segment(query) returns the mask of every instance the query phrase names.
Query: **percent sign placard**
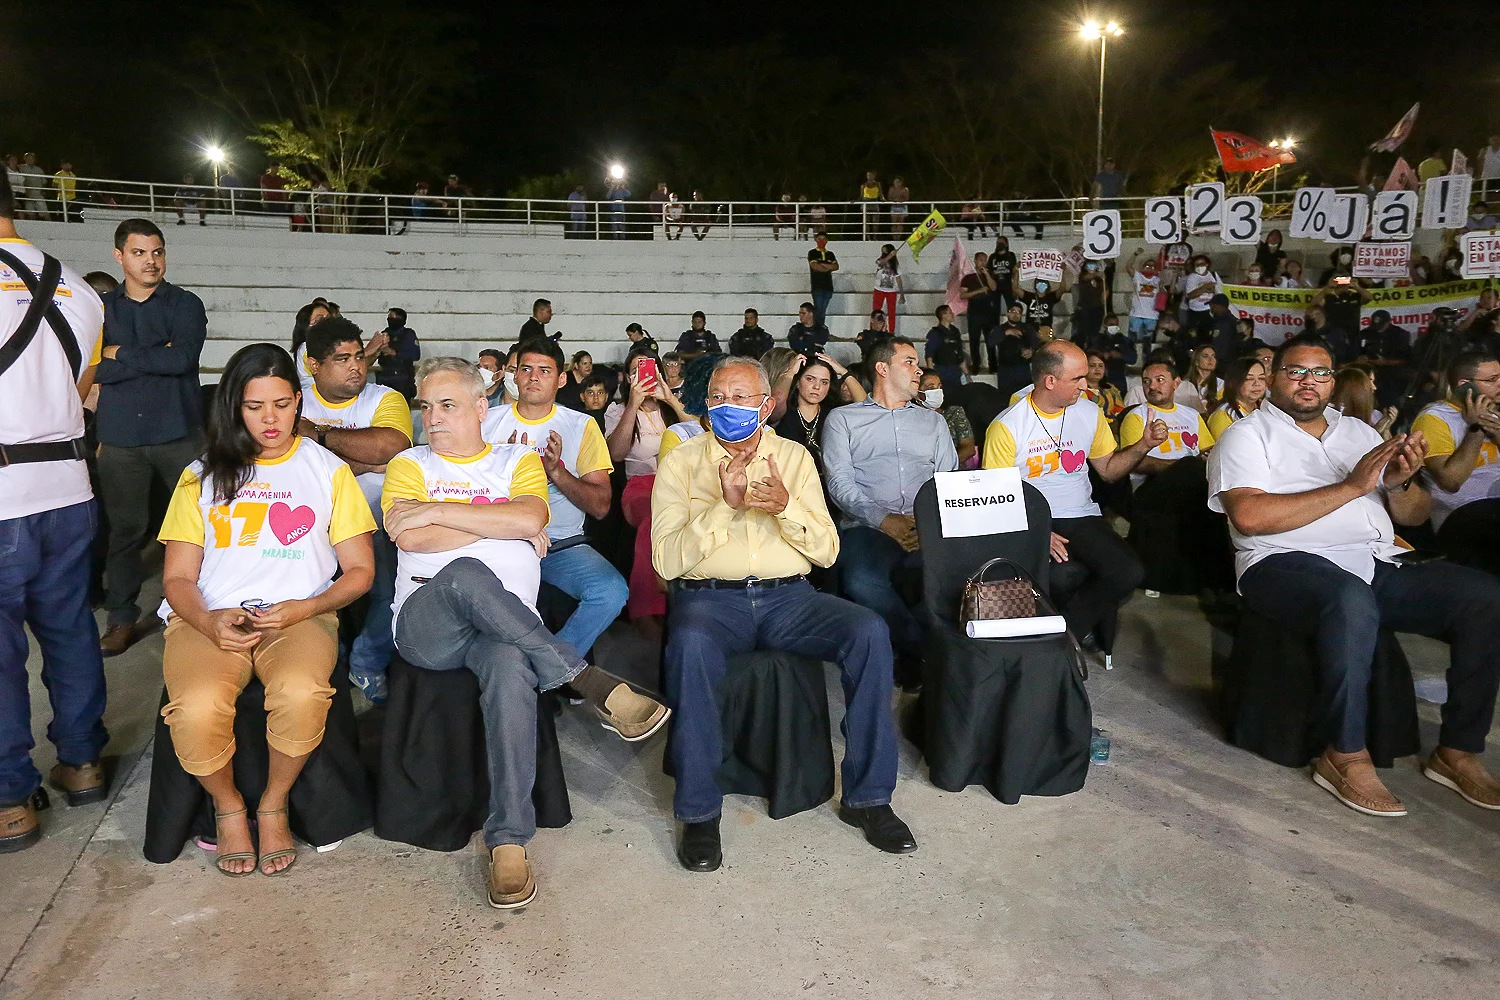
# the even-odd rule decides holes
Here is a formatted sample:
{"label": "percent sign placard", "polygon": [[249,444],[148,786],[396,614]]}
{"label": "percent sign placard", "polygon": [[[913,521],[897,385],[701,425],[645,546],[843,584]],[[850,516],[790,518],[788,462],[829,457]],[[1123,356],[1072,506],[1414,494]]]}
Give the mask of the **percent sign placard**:
{"label": "percent sign placard", "polygon": [[1317,188],[1303,187],[1296,191],[1289,234],[1291,238],[1323,239],[1329,224],[1329,215],[1336,194],[1333,188]]}

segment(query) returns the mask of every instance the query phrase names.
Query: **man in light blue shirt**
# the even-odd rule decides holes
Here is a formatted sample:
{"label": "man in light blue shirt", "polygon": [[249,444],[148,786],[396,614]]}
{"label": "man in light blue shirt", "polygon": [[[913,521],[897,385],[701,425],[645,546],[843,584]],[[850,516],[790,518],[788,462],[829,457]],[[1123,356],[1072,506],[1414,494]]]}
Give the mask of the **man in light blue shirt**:
{"label": "man in light blue shirt", "polygon": [[894,574],[920,571],[921,561],[913,512],[917,491],[937,473],[956,470],[958,457],[942,414],[917,403],[921,373],[916,348],[908,338],[896,337],[879,343],[868,355],[875,385],[867,401],[836,408],[828,414],[822,449],[829,491],[840,512],[840,553],[837,564],[846,597],[881,614],[889,626],[896,655],[896,679],[909,689],[920,685],[922,628],[893,583]]}

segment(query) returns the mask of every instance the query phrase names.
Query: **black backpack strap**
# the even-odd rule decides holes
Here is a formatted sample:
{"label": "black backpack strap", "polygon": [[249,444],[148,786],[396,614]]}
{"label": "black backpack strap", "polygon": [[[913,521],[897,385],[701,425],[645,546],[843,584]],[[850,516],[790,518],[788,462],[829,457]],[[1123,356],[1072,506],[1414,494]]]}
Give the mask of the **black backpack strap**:
{"label": "black backpack strap", "polygon": [[0,348],[0,374],[4,374],[18,359],[34,338],[44,317],[52,329],[64,351],[76,380],[81,377],[84,365],[80,347],[68,321],[53,299],[61,279],[61,262],[45,253],[41,277],[36,276],[26,264],[5,250],[0,250],[0,262],[16,273],[28,289],[32,297],[29,307],[16,330]]}

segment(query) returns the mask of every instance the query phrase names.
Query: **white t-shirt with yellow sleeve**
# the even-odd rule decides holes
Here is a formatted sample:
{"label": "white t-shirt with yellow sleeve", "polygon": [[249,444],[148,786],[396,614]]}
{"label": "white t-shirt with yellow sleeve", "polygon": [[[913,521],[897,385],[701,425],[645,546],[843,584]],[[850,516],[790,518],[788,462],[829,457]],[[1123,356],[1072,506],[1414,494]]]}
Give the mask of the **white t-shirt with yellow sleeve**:
{"label": "white t-shirt with yellow sleeve", "polygon": [[[74,371],[57,336],[44,318],[32,341],[0,378],[0,445],[65,442],[85,436],[84,411],[76,385],[80,373]],[[0,522],[87,502],[93,495],[84,460],[14,464],[0,468]],[[103,306],[97,293],[72,269],[64,265],[53,300],[72,328],[84,370],[99,363],[103,345]],[[21,276],[0,264],[0,342],[19,326],[31,302],[31,294]],[[0,247],[39,277],[45,257],[42,251],[20,238],[0,238]]]}
{"label": "white t-shirt with yellow sleeve", "polygon": [[[379,427],[394,429],[402,433],[410,444],[414,435],[410,407],[399,391],[374,383],[367,383],[359,395],[342,403],[332,403],[323,398],[314,385],[303,393],[302,416],[324,429],[352,430]],[[365,472],[355,476],[379,525],[381,518],[379,505],[385,476],[379,472]]]}
{"label": "white t-shirt with yellow sleeve", "polygon": [[[546,450],[551,432],[555,431],[561,439],[561,463],[573,476],[581,477],[595,471],[613,472],[613,467],[606,442],[597,422],[585,413],[553,405],[551,412],[541,419],[531,420],[520,416],[514,404],[490,408],[482,426],[482,437],[491,444],[510,444],[513,436],[515,443],[527,446],[539,455]],[[583,534],[586,515],[549,481],[547,494],[550,508],[549,539],[559,540]]]}
{"label": "white t-shirt with yellow sleeve", "polygon": [[674,449],[689,440],[706,432],[698,419],[673,424],[663,434],[658,453],[658,465]]}
{"label": "white t-shirt with yellow sleeve", "polygon": [[[502,503],[523,495],[547,500],[548,483],[540,458],[528,445],[488,444],[477,454],[464,460],[440,455],[427,446],[414,447],[393,458],[387,466],[381,509],[387,514],[396,500],[481,504]],[[483,538],[449,551],[421,553],[399,550],[392,627],[398,623],[402,605],[415,590],[456,558],[471,557],[480,560],[493,572],[503,585],[534,611],[540,580],[540,561],[530,540]]]}
{"label": "white t-shirt with yellow sleeve", "polygon": [[995,418],[986,434],[982,468],[1017,467],[1023,477],[1046,496],[1055,519],[1099,516],[1101,508],[1093,501],[1087,462],[1114,454],[1117,445],[1107,418],[1098,405],[1084,397],[1062,411],[1050,413],[1039,410],[1029,394]]}
{"label": "white t-shirt with yellow sleeve", "polygon": [[[251,478],[228,505],[216,502],[212,477],[204,477],[202,462],[195,461],[183,471],[172,496],[158,539],[200,545],[204,550],[198,585],[208,610],[236,607],[248,599],[273,603],[311,598],[328,589],[339,566],[334,546],[349,538],[375,530],[374,520],[348,465],[327,449],[299,436],[285,455],[271,462],[257,462]],[[172,609],[164,599],[158,613],[165,622]]]}
{"label": "white t-shirt with yellow sleeve", "polygon": [[[1422,473],[1432,497],[1431,516],[1434,530],[1440,528],[1448,516],[1465,504],[1479,500],[1500,497],[1500,452],[1492,441],[1486,440],[1481,445],[1477,466],[1457,491],[1442,490],[1427,472]],[[1428,457],[1445,457],[1453,454],[1467,432],[1467,425],[1460,410],[1450,402],[1444,401],[1427,405],[1413,422],[1412,430],[1422,432],[1429,446]]]}
{"label": "white t-shirt with yellow sleeve", "polygon": [[[1128,410],[1122,419],[1120,430],[1120,445],[1128,448],[1143,439],[1146,420],[1161,420],[1167,425],[1168,435],[1166,440],[1148,453],[1148,457],[1171,461],[1201,454],[1212,447],[1215,439],[1200,411],[1174,402],[1169,408],[1148,403],[1140,404]],[[1147,477],[1140,473],[1131,473],[1132,486],[1138,489]]]}

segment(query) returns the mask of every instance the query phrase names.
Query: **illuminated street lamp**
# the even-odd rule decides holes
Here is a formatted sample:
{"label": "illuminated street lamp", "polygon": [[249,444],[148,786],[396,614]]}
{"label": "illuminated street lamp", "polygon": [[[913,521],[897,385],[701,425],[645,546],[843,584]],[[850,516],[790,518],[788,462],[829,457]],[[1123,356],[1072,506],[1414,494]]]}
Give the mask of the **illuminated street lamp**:
{"label": "illuminated street lamp", "polygon": [[209,145],[204,150],[204,156],[212,165],[215,188],[219,186],[221,168],[227,158],[224,150],[219,145]]}
{"label": "illuminated street lamp", "polygon": [[619,163],[614,163],[609,168],[609,177],[615,181],[620,181],[624,179],[626,175],[625,167]]}
{"label": "illuminated street lamp", "polygon": [[[1269,147],[1284,150],[1292,150],[1296,148],[1298,142],[1295,138],[1288,136],[1289,137],[1278,139],[1274,139],[1269,142]],[[1278,162],[1273,167],[1273,175],[1272,190],[1273,194],[1277,190],[1279,179],[1279,171],[1280,163]]]}
{"label": "illuminated street lamp", "polygon": [[1099,81],[1096,138],[1096,175],[1102,171],[1102,141],[1104,106],[1104,88],[1107,44],[1110,37],[1118,38],[1124,34],[1123,26],[1112,19],[1101,25],[1098,21],[1090,19],[1079,27],[1079,36],[1086,41],[1100,40]]}

